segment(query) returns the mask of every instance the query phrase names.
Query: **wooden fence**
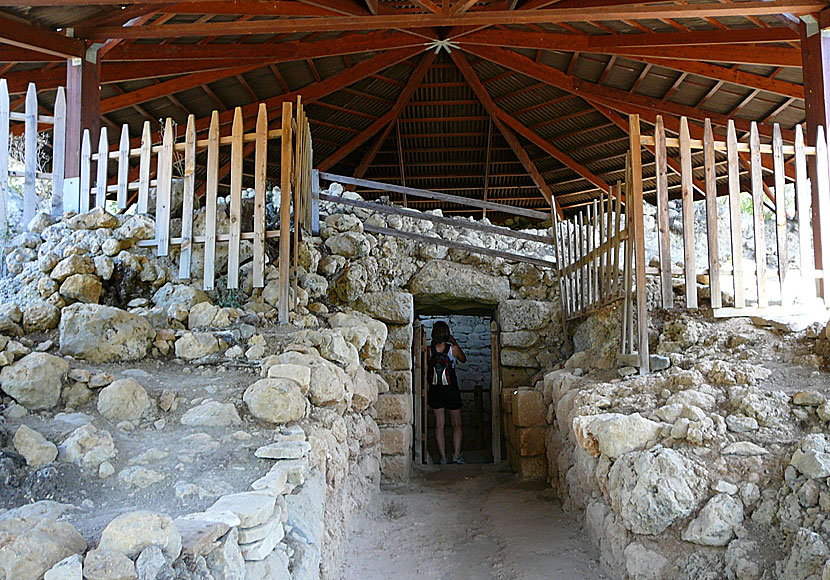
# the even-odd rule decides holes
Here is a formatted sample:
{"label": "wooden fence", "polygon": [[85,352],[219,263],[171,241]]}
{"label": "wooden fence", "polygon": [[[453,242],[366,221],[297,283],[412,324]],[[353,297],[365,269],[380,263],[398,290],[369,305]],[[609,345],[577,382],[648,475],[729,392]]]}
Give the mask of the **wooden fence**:
{"label": "wooden fence", "polygon": [[[0,79],[0,236],[4,236],[9,230],[9,215],[8,211],[11,192],[9,178],[23,178],[23,211],[20,224],[13,224],[24,228],[35,215],[37,210],[37,180],[48,180],[52,182],[53,197],[52,202],[52,214],[57,217],[62,214],[62,195],[64,179],[64,155],[66,112],[65,92],[62,87],[58,89],[52,115],[40,114],[35,83],[30,83],[24,100],[24,112],[13,111],[20,103],[11,104],[6,79]],[[40,132],[51,128],[53,152],[62,152],[58,155],[53,155],[51,172],[38,171],[38,148],[37,139],[40,124]],[[23,122],[23,170],[10,169],[10,133],[13,125]]]}
{"label": "wooden fence", "polygon": [[[667,138],[662,117],[657,116],[654,136],[643,136],[638,143],[632,142],[632,150],[645,146],[653,147],[656,164],[657,230],[662,307],[674,307],[669,228],[667,150],[676,150],[680,156],[683,259],[684,257],[685,308],[698,308],[698,281],[708,284],[711,304],[715,316],[740,316],[767,309],[772,303],[789,312],[808,307],[814,302],[821,273],[813,264],[813,242],[830,249],[830,174],[824,129],[819,126],[816,146],[805,146],[802,127],[796,126],[794,145],[784,145],[781,127],[775,123],[771,143],[761,144],[757,124],[752,123],[747,143],[739,141],[733,121],[728,121],[726,141],[715,139],[711,122],[706,118],[701,135],[693,140],[687,119],[681,117],[678,138]],[[702,186],[706,212],[706,247],[708,255],[708,268],[698,268],[695,251],[693,155],[701,153],[704,178]],[[799,245],[798,280],[794,280],[790,268],[786,205],[791,196],[786,187],[786,164],[794,162],[794,194]],[[742,163],[750,174],[749,192],[752,202],[752,234],[755,259],[754,269],[745,263],[743,248],[742,184],[740,178]],[[728,188],[729,244],[726,248],[719,246],[718,190],[717,155],[726,157],[726,176]],[[767,248],[765,206],[774,213],[775,248]],[[811,185],[818,188],[818,222],[811,224]],[[731,284],[733,308],[724,307],[723,292]],[[817,183],[811,184],[807,174],[808,160],[814,164]],[[774,188],[767,187],[763,179],[765,172],[774,174]],[[767,271],[769,250],[777,265],[774,272]],[[763,166],[763,156],[771,156],[772,169]],[[751,283],[755,296],[747,296],[747,282]],[[830,293],[825,293],[825,305],[830,306]],[[817,233],[817,240],[811,240],[811,231]]]}

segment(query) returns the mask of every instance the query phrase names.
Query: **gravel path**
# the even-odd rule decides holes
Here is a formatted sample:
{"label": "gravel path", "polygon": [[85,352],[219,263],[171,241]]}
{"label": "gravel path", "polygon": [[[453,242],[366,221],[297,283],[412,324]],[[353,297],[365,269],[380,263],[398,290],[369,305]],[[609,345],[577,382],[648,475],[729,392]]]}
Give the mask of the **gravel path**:
{"label": "gravel path", "polygon": [[356,518],[350,540],[344,547],[341,580],[484,579],[513,580],[572,580],[605,578],[600,572],[596,552],[590,546],[579,524],[562,511],[549,486],[540,482],[522,482],[513,474],[495,471],[491,466],[468,465],[425,468],[416,472],[408,485],[382,491],[370,512]]}

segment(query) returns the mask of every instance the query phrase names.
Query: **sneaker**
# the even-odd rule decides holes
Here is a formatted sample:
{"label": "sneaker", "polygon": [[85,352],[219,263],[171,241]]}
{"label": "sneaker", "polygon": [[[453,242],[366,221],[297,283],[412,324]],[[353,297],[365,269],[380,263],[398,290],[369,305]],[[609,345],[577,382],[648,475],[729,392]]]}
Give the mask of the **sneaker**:
{"label": "sneaker", "polygon": [[446,457],[441,457],[440,459],[440,463],[441,465],[445,465],[449,462],[448,461]]}
{"label": "sneaker", "polygon": [[466,464],[466,462],[463,456],[464,455],[458,454],[460,455],[454,455],[453,462],[455,464]]}

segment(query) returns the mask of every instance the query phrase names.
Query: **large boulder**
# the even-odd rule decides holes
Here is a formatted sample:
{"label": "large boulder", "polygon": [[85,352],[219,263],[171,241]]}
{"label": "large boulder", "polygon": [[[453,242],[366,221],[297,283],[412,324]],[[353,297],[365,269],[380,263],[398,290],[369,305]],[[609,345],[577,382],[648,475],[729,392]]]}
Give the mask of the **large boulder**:
{"label": "large boulder", "polygon": [[182,417],[180,421],[183,425],[194,426],[224,426],[237,425],[242,423],[235,407],[232,403],[221,403],[217,401],[207,401],[194,408],[189,409]]}
{"label": "large boulder", "polygon": [[[50,303],[43,301],[36,301],[26,306],[23,316],[23,325],[24,329],[27,333],[47,331],[57,327],[60,319],[60,309]],[[42,280],[49,280],[47,277]]]}
{"label": "large boulder", "polygon": [[293,380],[282,378],[266,378],[258,381],[247,388],[243,395],[243,399],[252,414],[259,419],[274,423],[286,423],[299,420],[305,416],[307,407],[307,400],[300,388],[299,384]]}
{"label": "large boulder", "polygon": [[168,283],[163,286],[153,295],[152,299],[155,304],[169,310],[171,306],[181,306],[188,311],[197,303],[210,301],[208,295],[197,287],[181,284]]}
{"label": "large boulder", "polygon": [[510,295],[510,287],[508,278],[487,274],[473,266],[441,260],[431,260],[409,280],[408,290],[414,295],[416,304],[427,306],[435,303],[459,311],[469,310],[472,305],[493,305],[508,299]]}
{"label": "large boulder", "polygon": [[801,473],[812,479],[820,479],[830,476],[830,449],[826,437],[822,434],[810,434],[800,441],[799,448],[793,453],[790,464],[794,467]]}
{"label": "large boulder", "polygon": [[175,352],[177,357],[184,360],[195,360],[209,355],[219,351],[219,345],[218,341],[214,335],[208,332],[199,332],[195,333],[189,332],[181,336],[175,343]]}
{"label": "large boulder", "polygon": [[100,391],[97,404],[98,411],[105,417],[116,422],[140,419],[152,405],[151,399],[142,385],[132,378],[125,378],[113,382]]}
{"label": "large boulder", "polygon": [[299,382],[302,392],[307,394],[312,403],[319,406],[324,406],[342,400],[347,390],[351,390],[351,380],[345,371],[312,351],[310,354],[293,351],[288,351],[274,357],[269,357],[268,362],[263,364],[263,368],[267,368],[266,375],[272,378],[286,377],[283,373],[278,374],[271,368],[283,365],[296,365],[311,368],[309,385]]}
{"label": "large boulder", "polygon": [[0,383],[4,392],[12,397],[19,403],[30,410],[49,409],[57,405],[60,396],[63,377],[68,373],[68,363],[61,358],[44,353],[36,352],[27,355],[12,365],[4,367],[0,373]]}
{"label": "large boulder", "polygon": [[73,431],[69,436],[59,447],[60,456],[62,460],[75,463],[87,469],[97,469],[100,464],[116,456],[117,452],[113,439],[109,432],[104,430],[100,431],[92,424],[86,424]]}
{"label": "large boulder", "polygon": [[600,453],[614,459],[629,452],[645,448],[648,443],[656,439],[661,429],[661,424],[642,417],[637,413],[630,415],[624,415],[617,413],[608,413],[592,416],[579,416],[573,419],[573,430],[578,443],[592,456],[598,456]]}
{"label": "large boulder", "polygon": [[61,285],[59,292],[66,300],[87,303],[97,303],[100,297],[102,290],[102,284],[98,277],[93,274],[73,274],[65,279]]}
{"label": "large boulder", "polygon": [[686,517],[696,508],[704,483],[696,471],[693,463],[672,449],[658,447],[648,451],[635,451],[622,456],[611,467],[608,478],[608,489],[612,507],[621,517],[626,529],[639,534],[659,534],[678,519]]}
{"label": "large boulder", "polygon": [[64,522],[58,522],[52,519],[21,518],[0,521],[0,578],[7,580],[41,580],[46,572],[61,560],[78,553],[83,553],[87,547],[87,543],[71,524]]}
{"label": "large boulder", "polygon": [[149,323],[139,316],[111,306],[78,303],[63,309],[60,327],[60,348],[62,353],[95,362],[113,362],[142,359],[155,338],[155,332]]}
{"label": "large boulder", "polygon": [[171,561],[176,559],[181,554],[182,546],[182,537],[172,519],[168,516],[148,511],[141,510],[123,514],[111,521],[103,531],[98,548],[102,550],[111,550],[122,554],[130,558],[137,556],[146,546],[157,545]]}

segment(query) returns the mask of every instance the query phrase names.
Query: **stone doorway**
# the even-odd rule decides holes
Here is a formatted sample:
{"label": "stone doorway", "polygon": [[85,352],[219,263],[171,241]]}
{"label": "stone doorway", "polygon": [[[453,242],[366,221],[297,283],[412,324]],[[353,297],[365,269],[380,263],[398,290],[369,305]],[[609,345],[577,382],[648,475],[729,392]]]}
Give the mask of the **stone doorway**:
{"label": "stone doorway", "polygon": [[[416,325],[415,344],[417,348],[419,334],[423,333],[423,344],[429,346],[433,324],[439,320],[447,321],[454,336],[467,357],[466,363],[457,365],[457,375],[462,397],[462,424],[463,428],[462,451],[467,463],[493,463],[493,407],[492,403],[493,371],[498,378],[498,368],[493,369],[491,315],[448,315],[422,314],[417,317],[421,325]],[[423,433],[422,443],[416,440],[416,446],[421,445],[423,463],[435,462],[439,456],[435,436],[435,425],[434,414],[425,404],[422,389],[416,389],[414,396],[420,399],[422,410],[416,414],[416,434]],[[452,426],[448,415],[445,429],[445,437],[448,453],[452,446]],[[414,365],[413,372],[418,373],[425,369],[426,354],[423,364]],[[415,376],[412,384],[417,386],[423,383]],[[420,406],[416,399],[416,409]],[[416,462],[419,455],[416,450]]]}

